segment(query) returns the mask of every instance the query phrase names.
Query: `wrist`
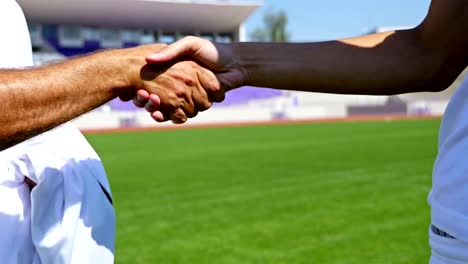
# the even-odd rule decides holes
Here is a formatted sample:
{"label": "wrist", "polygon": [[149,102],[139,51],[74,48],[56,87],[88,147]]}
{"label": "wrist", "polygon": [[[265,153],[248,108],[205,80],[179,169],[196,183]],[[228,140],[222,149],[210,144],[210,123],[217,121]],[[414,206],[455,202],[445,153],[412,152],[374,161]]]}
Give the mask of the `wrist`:
{"label": "wrist", "polygon": [[232,54],[233,60],[241,73],[243,77],[243,85],[255,86],[256,82],[254,77],[256,76],[255,70],[259,67],[258,61],[262,56],[260,51],[256,49],[255,44],[250,43],[248,44],[239,42],[241,43],[233,43],[233,49]]}
{"label": "wrist", "polygon": [[144,87],[143,81],[141,78],[141,70],[146,64],[145,57],[151,54],[159,51],[168,45],[165,44],[149,44],[151,45],[146,45],[130,48],[111,50],[103,53],[110,53],[105,55],[106,64],[110,64],[113,66],[110,70],[112,73],[109,78],[114,78],[113,86],[118,95],[133,93]]}
{"label": "wrist", "polygon": [[[301,71],[304,66],[308,62],[299,63],[295,63],[295,61],[302,61],[306,56],[297,51],[297,47],[290,44],[266,43],[236,43],[234,51],[236,55],[239,66],[244,73],[245,79],[245,85],[253,86],[268,87],[272,88],[277,87],[285,87],[286,85],[290,86],[291,81],[286,82],[285,76],[292,76],[290,75]],[[296,81],[295,77],[291,77],[291,80]]]}
{"label": "wrist", "polygon": [[243,62],[244,56],[243,50],[242,43],[223,44],[217,43],[216,48],[219,54],[219,59],[218,63],[223,66],[221,72],[225,71],[230,73],[227,82],[226,92],[227,91],[247,85],[248,85],[249,81],[249,73]]}
{"label": "wrist", "polygon": [[129,90],[134,89],[134,85],[136,82],[136,78],[139,74],[139,70],[141,67],[142,62],[130,55],[125,50],[127,49],[117,49],[113,50],[109,50],[93,54],[94,60],[96,67],[96,73],[100,75],[103,82],[105,82],[107,87],[112,89],[112,93],[116,96],[129,92]]}

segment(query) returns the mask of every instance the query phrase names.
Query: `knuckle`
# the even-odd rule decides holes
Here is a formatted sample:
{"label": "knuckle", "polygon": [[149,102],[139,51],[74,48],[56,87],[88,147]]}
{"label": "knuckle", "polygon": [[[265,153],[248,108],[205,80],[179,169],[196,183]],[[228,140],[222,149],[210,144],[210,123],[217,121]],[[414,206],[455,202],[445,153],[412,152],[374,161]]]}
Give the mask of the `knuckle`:
{"label": "knuckle", "polygon": [[196,81],[193,77],[187,76],[183,78],[183,81],[186,86],[190,87],[194,87],[196,85]]}
{"label": "knuckle", "polygon": [[186,60],[178,63],[178,67],[181,69],[186,73],[191,73],[189,74],[193,75],[199,71],[200,67],[200,65],[194,61],[190,60]]}
{"label": "knuckle", "polygon": [[184,86],[180,85],[175,85],[172,89],[176,96],[178,97],[182,97],[186,94],[186,90]]}
{"label": "knuckle", "polygon": [[222,92],[223,90],[221,86],[218,82],[213,80],[211,84],[212,88],[214,92]]}
{"label": "knuckle", "polygon": [[180,111],[176,111],[172,116],[172,118],[171,118],[174,123],[179,124],[186,122],[187,118],[184,113],[185,112]]}
{"label": "knuckle", "polygon": [[221,86],[217,81],[213,80],[211,80],[208,85],[210,85],[207,88],[208,91],[213,94],[223,93],[224,92]]}
{"label": "knuckle", "polygon": [[192,36],[188,36],[184,37],[184,40],[190,42],[197,40],[196,39],[196,37]]}
{"label": "knuckle", "polygon": [[175,99],[173,101],[172,99],[169,103],[169,109],[173,111],[176,109],[178,109],[180,107],[180,103],[179,100]]}
{"label": "knuckle", "polygon": [[200,107],[199,107],[201,111],[205,111],[212,107],[212,103],[213,104],[210,100],[205,100],[201,102]]}
{"label": "knuckle", "polygon": [[165,97],[164,99],[161,99],[161,104],[160,108],[166,112],[170,112],[175,110],[176,109],[180,106],[180,101],[177,97],[173,96],[169,97]]}
{"label": "knuckle", "polygon": [[181,62],[191,67],[192,68],[197,68],[199,67],[198,63],[194,62],[196,61],[190,60],[188,60]]}
{"label": "knuckle", "polygon": [[210,100],[209,98],[205,97],[203,98],[199,98],[198,102],[197,100],[197,105],[200,110],[203,111],[207,110],[207,109],[211,108],[212,104],[213,104]]}
{"label": "knuckle", "polygon": [[193,111],[188,111],[190,112],[186,113],[186,116],[189,118],[193,118],[198,115],[198,111],[194,109]]}
{"label": "knuckle", "polygon": [[184,104],[182,109],[186,116],[190,118],[195,117],[197,113],[197,109],[194,104]]}
{"label": "knuckle", "polygon": [[205,101],[204,106],[203,104],[204,110],[206,110],[212,107],[213,103],[209,101]]}
{"label": "knuckle", "polygon": [[216,102],[220,102],[224,101],[225,97],[225,93],[223,92],[219,92],[215,94],[214,101]]}

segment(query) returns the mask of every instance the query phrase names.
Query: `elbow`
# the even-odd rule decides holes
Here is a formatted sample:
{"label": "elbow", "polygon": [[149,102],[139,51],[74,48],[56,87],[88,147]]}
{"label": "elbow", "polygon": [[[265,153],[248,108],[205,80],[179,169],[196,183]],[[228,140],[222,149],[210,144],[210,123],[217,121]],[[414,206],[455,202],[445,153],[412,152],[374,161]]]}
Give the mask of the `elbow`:
{"label": "elbow", "polygon": [[443,80],[437,79],[431,80],[423,86],[420,88],[421,92],[440,92],[445,90],[450,87],[454,80],[449,81],[449,79],[445,79],[445,77]]}
{"label": "elbow", "polygon": [[436,71],[432,74],[430,74],[421,87],[423,91],[432,92],[440,92],[445,90],[451,86],[462,72],[463,68],[462,69],[456,68],[448,64],[443,64],[444,66]]}
{"label": "elbow", "polygon": [[423,88],[427,91],[432,92],[440,92],[445,90],[451,86],[457,79],[463,71],[466,66],[457,59],[453,59],[453,54],[452,57],[446,49],[442,52],[433,52],[435,55],[427,57],[432,61],[430,62],[426,62],[426,65],[430,65],[430,69],[426,72],[427,79],[426,77]]}
{"label": "elbow", "polygon": [[462,72],[465,68],[452,61],[442,54],[437,52],[429,52],[431,53],[420,54],[419,61],[416,65],[416,71],[412,71],[412,76],[408,76],[411,81],[410,82],[417,92],[440,92],[450,87]]}
{"label": "elbow", "polygon": [[440,92],[445,90],[451,86],[464,70],[466,66],[466,61],[460,57],[456,50],[451,50],[444,46],[435,46],[426,43],[422,40],[418,39],[415,46],[418,48],[417,57],[418,62],[416,66],[417,68],[417,79],[416,84],[420,91],[425,92]]}

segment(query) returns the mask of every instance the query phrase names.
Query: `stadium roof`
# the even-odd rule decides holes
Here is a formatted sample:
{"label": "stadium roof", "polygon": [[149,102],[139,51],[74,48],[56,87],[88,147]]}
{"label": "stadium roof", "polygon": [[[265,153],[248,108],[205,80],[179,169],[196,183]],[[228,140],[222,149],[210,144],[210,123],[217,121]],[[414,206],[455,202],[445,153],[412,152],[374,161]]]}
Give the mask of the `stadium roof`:
{"label": "stadium roof", "polygon": [[260,2],[250,1],[217,1],[213,0],[199,1],[189,0],[183,1],[153,0],[46,0],[18,0],[27,16],[29,22],[47,24],[72,24],[117,27],[142,28],[156,28],[166,30],[192,31],[197,30],[215,32],[229,32],[237,29],[256,8],[260,6]]}

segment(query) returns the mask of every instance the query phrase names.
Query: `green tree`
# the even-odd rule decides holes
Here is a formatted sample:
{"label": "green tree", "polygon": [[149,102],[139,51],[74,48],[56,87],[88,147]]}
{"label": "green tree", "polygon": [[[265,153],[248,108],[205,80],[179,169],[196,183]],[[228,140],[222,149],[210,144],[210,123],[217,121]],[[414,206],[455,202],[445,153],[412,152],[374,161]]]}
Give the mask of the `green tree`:
{"label": "green tree", "polygon": [[264,27],[262,28],[257,28],[250,34],[250,38],[254,41],[265,42],[289,42],[289,34],[286,29],[288,21],[287,13],[283,10],[276,11],[270,10],[266,12],[263,19]]}

